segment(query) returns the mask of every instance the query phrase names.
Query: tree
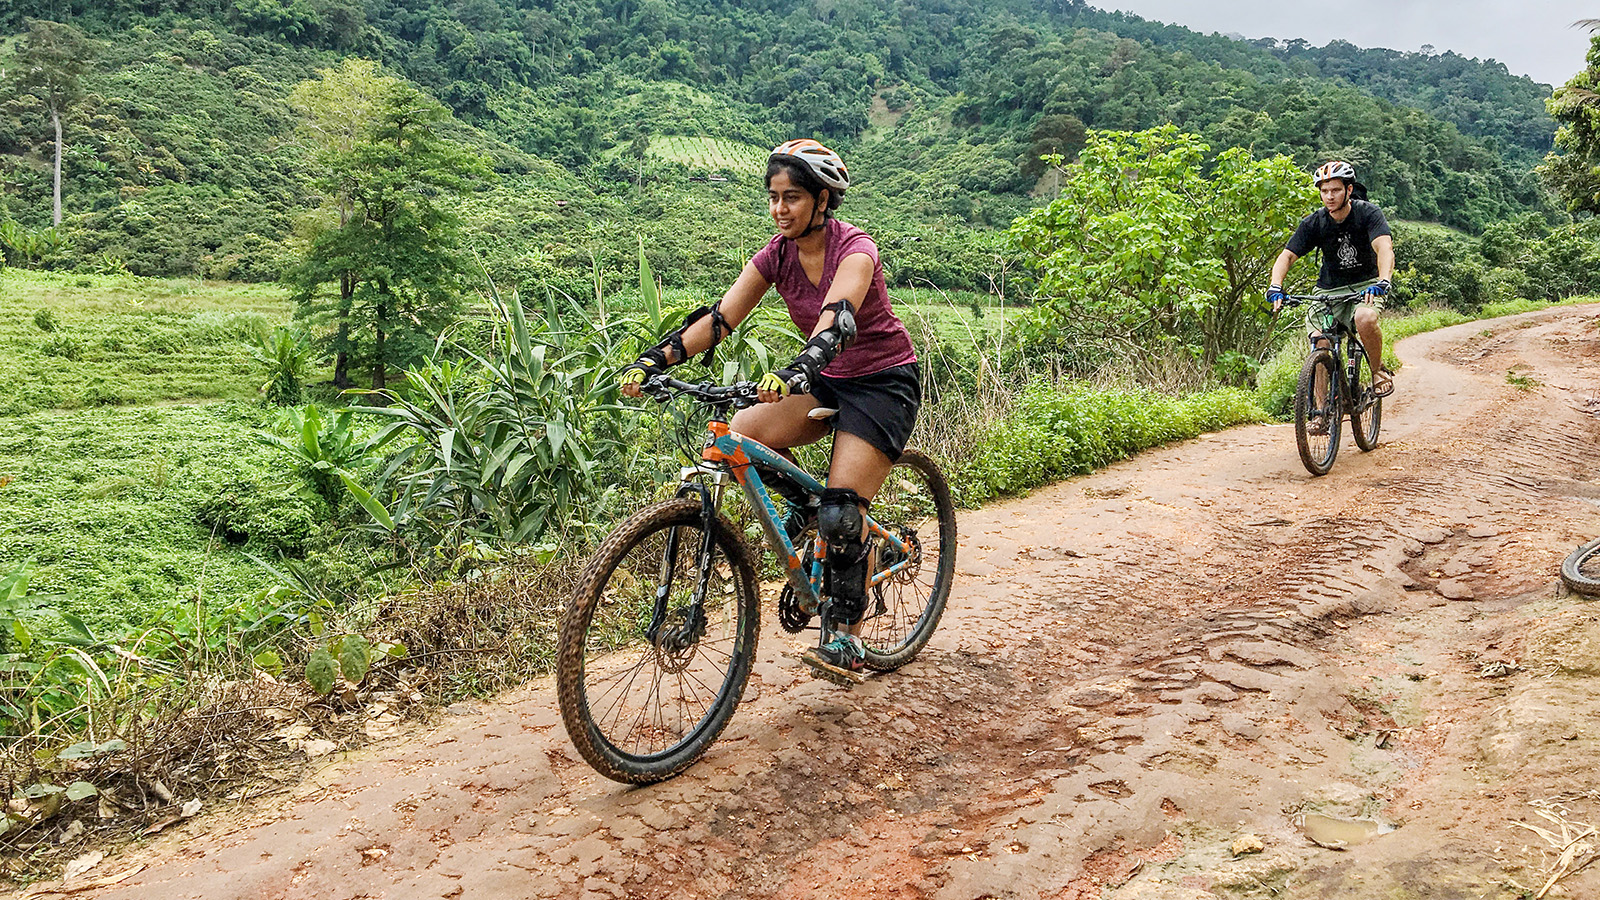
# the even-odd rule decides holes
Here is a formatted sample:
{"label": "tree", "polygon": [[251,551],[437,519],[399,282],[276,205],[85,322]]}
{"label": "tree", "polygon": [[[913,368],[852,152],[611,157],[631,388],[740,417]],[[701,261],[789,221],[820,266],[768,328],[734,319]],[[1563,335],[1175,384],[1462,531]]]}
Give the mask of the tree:
{"label": "tree", "polygon": [[61,178],[65,148],[64,121],[83,95],[80,80],[94,49],[92,44],[77,28],[57,22],[29,19],[19,47],[15,92],[19,98],[26,97],[40,104],[50,119],[54,133],[53,190],[53,225],[59,226],[62,220]]}
{"label": "tree", "polygon": [[1256,160],[1243,148],[1229,149],[1205,164],[1210,148],[1197,137],[1169,125],[1135,133],[1092,131],[1078,162],[1066,167],[1060,197],[1017,220],[1008,235],[1039,276],[1036,326],[1045,336],[1084,327],[1098,339],[1121,345],[1133,354],[1167,353],[1200,360],[1229,380],[1243,380],[1266,350],[1272,319],[1261,297],[1272,263],[1299,219],[1317,204],[1309,176],[1284,156]]}
{"label": "tree", "polygon": [[[318,342],[336,358],[335,384],[348,387],[352,366],[369,365],[373,389],[385,388],[388,369],[421,360],[459,309],[465,271],[459,249],[459,198],[476,178],[490,174],[485,159],[442,138],[435,129],[449,116],[444,107],[405,82],[378,74],[374,64],[349,60],[341,70],[322,70],[321,84],[305,82],[295,88],[294,101],[308,115],[308,129],[319,136],[317,188],[337,215],[337,223],[314,230],[304,260],[291,276],[299,317],[326,329]],[[324,287],[337,282],[338,292],[330,297]]]}
{"label": "tree", "polygon": [[[1538,171],[1548,187],[1574,212],[1600,213],[1600,34],[1594,34],[1586,58],[1586,66],[1545,102],[1550,116],[1560,124],[1555,137],[1557,152],[1549,153]],[[1594,30],[1600,26],[1600,20],[1583,20],[1578,23]]]}

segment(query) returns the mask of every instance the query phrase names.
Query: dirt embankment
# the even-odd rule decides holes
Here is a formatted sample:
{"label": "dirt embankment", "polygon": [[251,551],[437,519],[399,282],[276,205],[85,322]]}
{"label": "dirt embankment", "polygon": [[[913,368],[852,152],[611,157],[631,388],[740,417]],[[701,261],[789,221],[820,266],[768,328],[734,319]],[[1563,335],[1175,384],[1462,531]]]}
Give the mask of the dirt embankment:
{"label": "dirt embankment", "polygon": [[[547,683],[488,704],[456,708],[436,726],[339,761],[280,804],[202,820],[98,866],[80,881],[142,869],[93,895],[106,898],[753,897],[1026,898],[1515,897],[1556,880],[1548,896],[1600,897],[1600,864],[1562,876],[1560,844],[1600,817],[1600,607],[1558,592],[1553,574],[1566,551],[1600,531],[1600,309],[1585,306],[1463,326],[1409,340],[1378,450],[1365,455],[1348,446],[1330,476],[1313,480],[1298,464],[1290,426],[1243,428],[1158,450],[1094,475],[963,516],[958,583],[941,630],[916,664],[847,692],[802,676],[775,624],[765,631],[757,670],[730,730],[699,765],[670,783],[630,790],[595,777],[569,747]],[[1245,835],[1258,836],[1262,850],[1233,855]]]}

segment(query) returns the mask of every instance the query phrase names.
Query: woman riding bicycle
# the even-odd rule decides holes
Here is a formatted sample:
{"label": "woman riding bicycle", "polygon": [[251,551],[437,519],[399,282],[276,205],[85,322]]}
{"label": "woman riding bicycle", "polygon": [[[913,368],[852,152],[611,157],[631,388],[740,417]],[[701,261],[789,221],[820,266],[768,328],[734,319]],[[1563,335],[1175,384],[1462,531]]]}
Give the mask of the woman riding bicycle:
{"label": "woman riding bicycle", "polygon": [[[637,396],[645,379],[714,346],[745,319],[770,288],[775,285],[795,324],[810,340],[790,365],[766,374],[759,383],[760,405],[736,413],[731,429],[779,451],[812,443],[835,431],[827,485],[817,515],[818,534],[827,544],[826,592],[831,599],[823,625],[833,635],[801,658],[815,668],[854,674],[863,669],[863,647],[858,636],[866,608],[866,587],[871,549],[866,540],[865,511],[908,442],[921,400],[917,358],[907,329],[891,308],[877,247],[868,234],[833,217],[851,180],[839,155],[812,139],[783,142],[770,153],[766,176],[769,210],[778,232],[747,264],[720,301],[691,313],[682,325],[620,374],[623,394]],[[807,415],[816,407],[839,410],[824,422]]]}

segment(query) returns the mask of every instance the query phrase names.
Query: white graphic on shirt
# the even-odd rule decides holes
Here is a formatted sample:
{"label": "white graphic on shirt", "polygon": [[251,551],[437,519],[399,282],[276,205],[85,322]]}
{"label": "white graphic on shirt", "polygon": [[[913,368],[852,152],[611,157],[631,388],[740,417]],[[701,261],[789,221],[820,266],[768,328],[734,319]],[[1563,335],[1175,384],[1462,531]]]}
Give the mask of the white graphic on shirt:
{"label": "white graphic on shirt", "polygon": [[1336,249],[1336,255],[1338,266],[1342,269],[1351,269],[1357,265],[1357,250],[1352,242],[1348,233],[1341,233],[1338,238],[1338,245]]}

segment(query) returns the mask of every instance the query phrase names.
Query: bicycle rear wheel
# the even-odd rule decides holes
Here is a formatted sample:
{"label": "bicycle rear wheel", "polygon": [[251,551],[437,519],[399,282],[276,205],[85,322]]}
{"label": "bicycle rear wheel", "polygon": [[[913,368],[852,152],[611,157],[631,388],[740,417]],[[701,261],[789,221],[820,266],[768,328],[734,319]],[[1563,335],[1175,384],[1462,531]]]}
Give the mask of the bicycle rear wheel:
{"label": "bicycle rear wheel", "polygon": [[865,665],[877,671],[893,670],[912,660],[931,637],[944,610],[953,580],[957,542],[955,511],[948,483],[936,463],[918,450],[906,450],[895,464],[871,505],[872,518],[907,545],[909,558],[879,544],[875,571],[906,561],[906,568],[871,588],[860,635],[865,649]]}
{"label": "bicycle rear wheel", "polygon": [[1572,591],[1591,596],[1600,596],[1600,537],[1575,549],[1564,561],[1561,568],[1561,578]]}
{"label": "bicycle rear wheel", "polygon": [[[1332,351],[1318,347],[1306,359],[1299,377],[1294,403],[1296,441],[1302,462],[1311,474],[1321,476],[1330,471],[1338,451],[1342,416],[1339,404],[1339,374]],[[1317,402],[1314,387],[1319,379],[1323,385],[1323,401]]]}
{"label": "bicycle rear wheel", "polygon": [[1373,373],[1364,349],[1356,342],[1352,352],[1353,367],[1356,377],[1352,386],[1353,394],[1351,411],[1349,418],[1354,441],[1361,451],[1368,452],[1376,448],[1381,425],[1382,399],[1373,395]]}
{"label": "bicycle rear wheel", "polygon": [[[626,521],[606,539],[581,577],[563,619],[558,646],[557,682],[562,718],[578,752],[601,774],[616,781],[639,784],[663,780],[681,772],[700,757],[726,726],[747,682],[759,635],[759,587],[746,544],[720,515],[714,520],[709,543],[709,567],[703,573],[700,555],[706,540],[699,499],[681,498],[649,506]],[[707,590],[699,613],[693,599],[702,576]]]}

